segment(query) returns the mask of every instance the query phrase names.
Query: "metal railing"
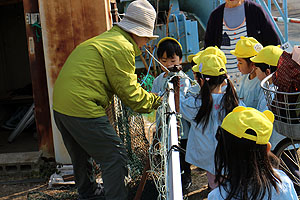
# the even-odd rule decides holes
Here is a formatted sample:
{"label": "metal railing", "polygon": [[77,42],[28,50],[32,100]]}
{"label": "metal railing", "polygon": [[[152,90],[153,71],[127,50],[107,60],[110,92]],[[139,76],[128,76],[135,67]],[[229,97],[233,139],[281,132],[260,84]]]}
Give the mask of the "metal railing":
{"label": "metal railing", "polygon": [[176,146],[178,146],[178,137],[177,122],[175,104],[175,99],[174,88],[172,83],[168,83],[168,87],[170,90],[168,100],[169,105],[170,113],[175,113],[170,115],[168,141],[168,156],[169,158],[167,162],[168,167],[167,172],[167,199],[170,200],[181,200],[183,199],[182,194],[180,166],[179,151],[177,151],[173,149],[171,149],[171,147]]}
{"label": "metal railing", "polygon": [[[267,0],[267,5],[265,1],[266,0],[255,0],[256,2],[262,6],[269,16],[274,24],[276,31],[280,39],[282,44],[283,44],[289,41],[288,34],[288,24],[291,23],[300,23],[300,19],[294,18],[289,18],[288,15],[288,11],[287,4],[288,0],[282,0],[282,9],[279,5],[278,0]],[[272,9],[272,4],[274,4],[280,15],[279,17],[275,16],[273,16],[271,11]],[[283,22],[284,24],[284,35],[281,31],[276,22]],[[224,0],[215,0],[214,2],[216,2],[213,4],[217,6],[225,2]]]}

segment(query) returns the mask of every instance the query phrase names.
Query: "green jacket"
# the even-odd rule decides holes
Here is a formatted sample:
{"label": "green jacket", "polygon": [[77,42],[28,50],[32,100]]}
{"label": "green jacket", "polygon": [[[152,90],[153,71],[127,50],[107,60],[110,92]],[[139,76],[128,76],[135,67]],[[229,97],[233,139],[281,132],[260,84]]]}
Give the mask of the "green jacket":
{"label": "green jacket", "polygon": [[58,112],[70,116],[88,118],[94,118],[106,115],[105,110],[110,103],[113,95],[116,94],[124,103],[135,111],[144,113],[148,113],[157,108],[161,102],[159,97],[144,90],[137,81],[137,76],[135,73],[135,57],[141,54],[141,52],[137,45],[129,34],[115,25],[112,29],[86,41],[77,46],[70,55],[63,66],[55,83],[53,93],[53,109]]}

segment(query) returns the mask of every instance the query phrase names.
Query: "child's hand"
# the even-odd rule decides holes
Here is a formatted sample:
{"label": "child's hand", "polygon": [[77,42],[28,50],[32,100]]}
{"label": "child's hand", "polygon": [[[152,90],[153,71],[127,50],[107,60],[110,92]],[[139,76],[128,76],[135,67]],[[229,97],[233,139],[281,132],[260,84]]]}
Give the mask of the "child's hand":
{"label": "child's hand", "polygon": [[182,65],[174,65],[167,68],[172,72],[178,72],[182,70]]}
{"label": "child's hand", "polygon": [[[168,66],[168,68],[170,71],[171,72],[178,72],[182,70],[182,66],[180,65],[170,65],[172,66]],[[162,69],[165,73],[163,77],[165,77],[163,78],[167,77],[168,73],[163,67]]]}

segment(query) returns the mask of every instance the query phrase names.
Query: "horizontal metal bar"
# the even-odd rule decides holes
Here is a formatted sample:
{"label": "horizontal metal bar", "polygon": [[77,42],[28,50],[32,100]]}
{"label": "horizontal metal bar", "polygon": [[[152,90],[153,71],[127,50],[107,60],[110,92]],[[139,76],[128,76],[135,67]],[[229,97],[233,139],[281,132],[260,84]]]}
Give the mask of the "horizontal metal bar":
{"label": "horizontal metal bar", "polygon": [[[300,23],[300,19],[296,18],[287,18],[287,22],[292,23]],[[280,22],[284,22],[284,19],[281,17],[273,17],[274,20]]]}

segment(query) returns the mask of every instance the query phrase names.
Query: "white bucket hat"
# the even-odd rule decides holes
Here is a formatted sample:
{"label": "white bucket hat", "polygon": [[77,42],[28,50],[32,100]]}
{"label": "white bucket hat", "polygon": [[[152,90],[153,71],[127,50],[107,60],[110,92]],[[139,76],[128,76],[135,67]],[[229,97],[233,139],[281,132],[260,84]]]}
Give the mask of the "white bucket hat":
{"label": "white bucket hat", "polygon": [[157,35],[153,35],[154,25],[156,17],[156,12],[151,4],[146,0],[136,0],[129,4],[129,5],[126,12],[124,17],[123,18],[117,25],[124,30],[128,32],[136,35],[140,37],[147,37],[151,39],[154,39],[160,37]]}

